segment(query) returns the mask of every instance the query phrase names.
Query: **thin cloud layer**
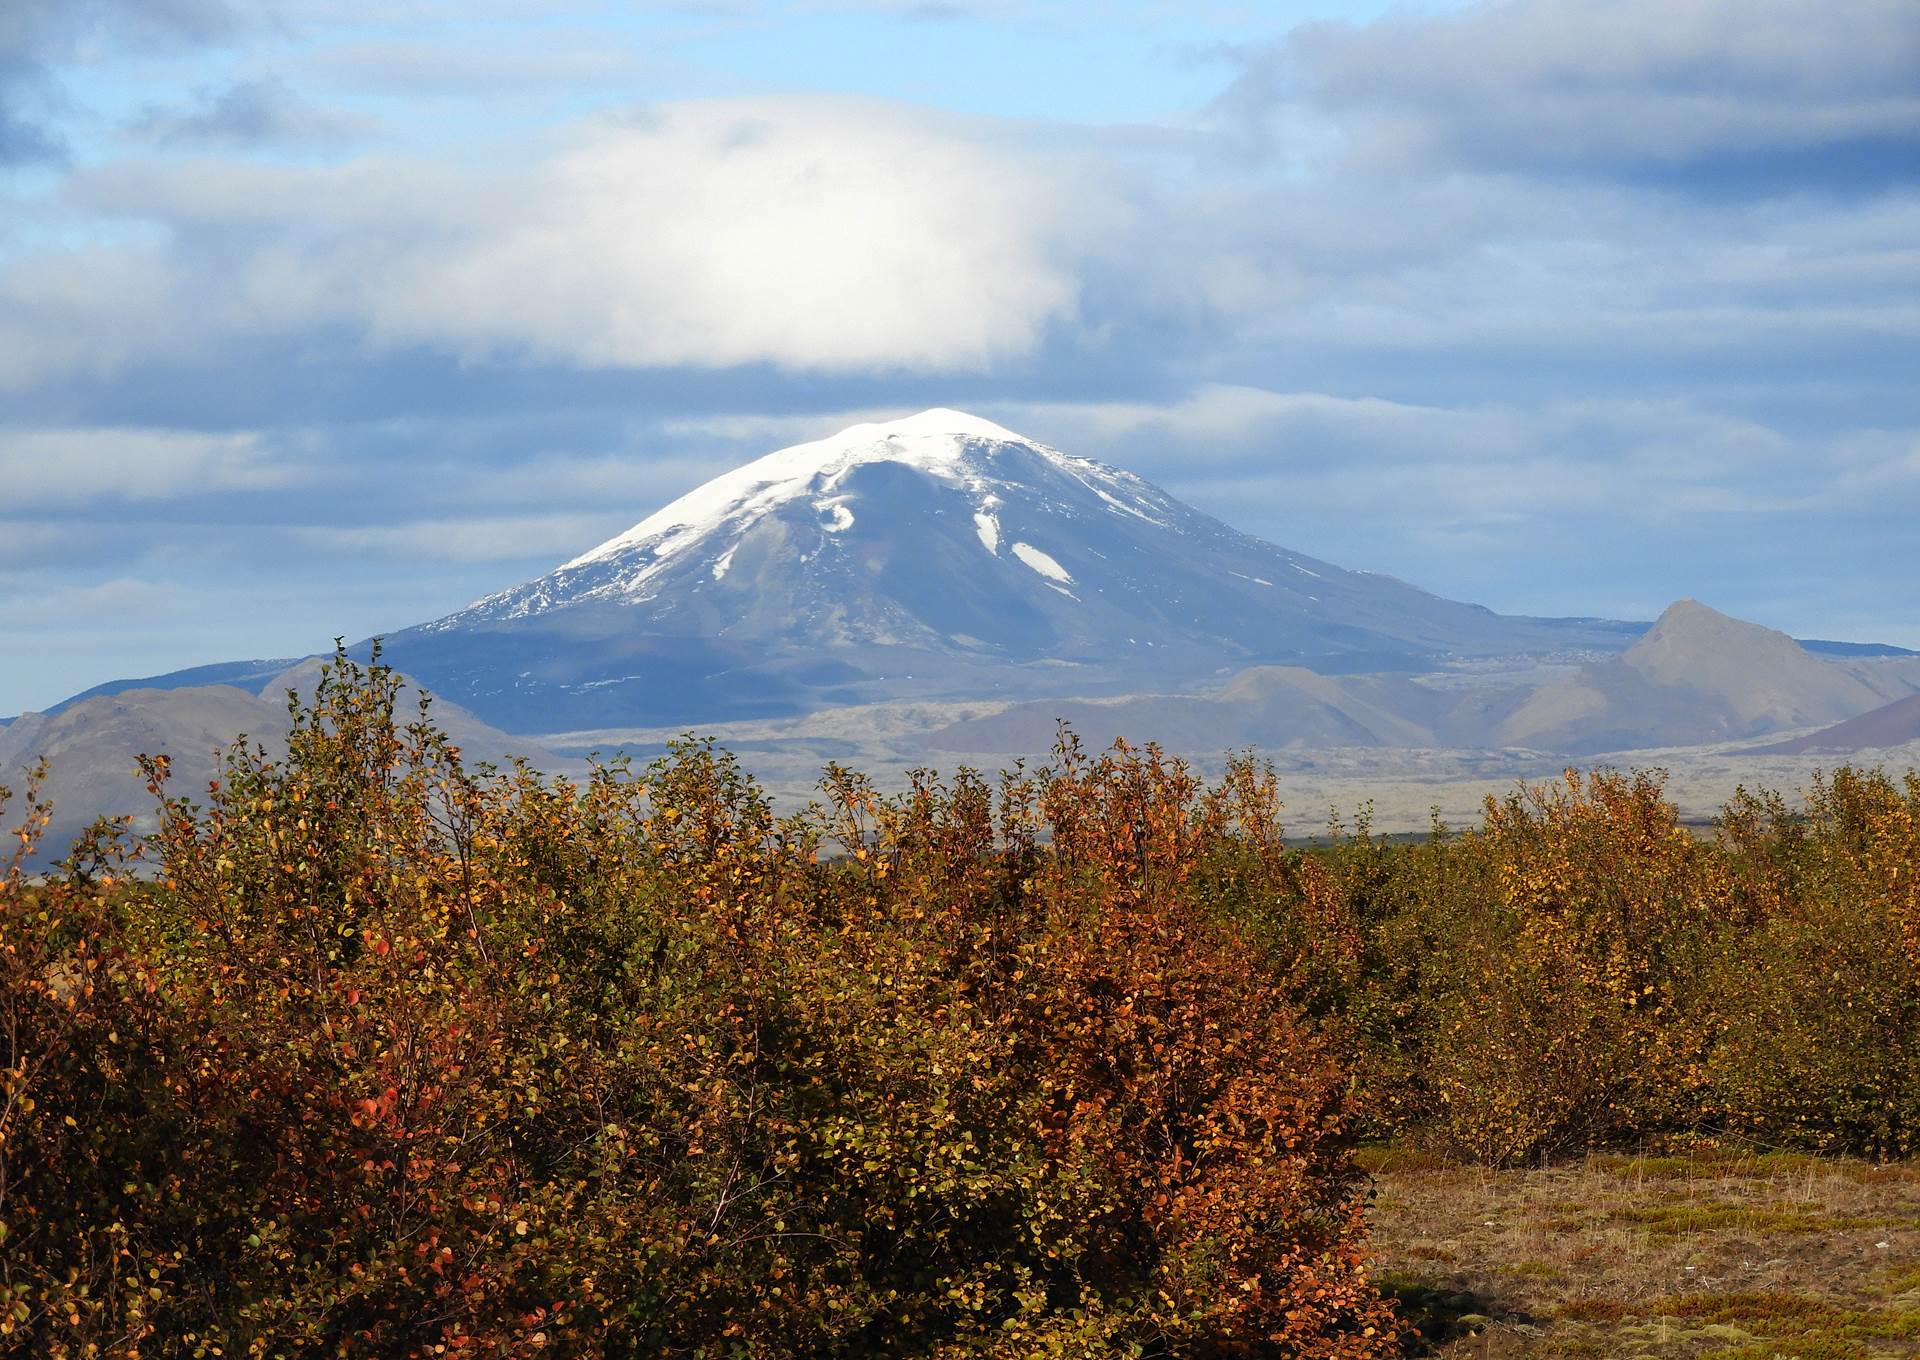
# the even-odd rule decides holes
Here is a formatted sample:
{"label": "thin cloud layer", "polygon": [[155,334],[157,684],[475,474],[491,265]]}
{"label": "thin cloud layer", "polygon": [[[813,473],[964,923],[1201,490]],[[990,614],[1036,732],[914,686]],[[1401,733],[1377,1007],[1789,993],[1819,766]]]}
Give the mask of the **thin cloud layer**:
{"label": "thin cloud layer", "polygon": [[300,97],[281,79],[242,79],[220,86],[203,86],[195,91],[190,101],[174,107],[151,105],[131,124],[131,130],[165,148],[240,147],[267,144],[306,146],[341,143],[368,131],[366,121],[349,118],[314,105]]}
{"label": "thin cloud layer", "polygon": [[184,492],[203,495],[226,491],[279,489],[300,480],[298,469],[274,457],[253,432],[214,434],[172,430],[70,427],[49,429],[0,429],[0,485],[6,488],[10,509],[27,510],[115,501],[139,502],[176,499]]}
{"label": "thin cloud layer", "polygon": [[1522,173],[1567,172],[1659,182],[1692,192],[1741,191],[1775,194],[1814,188],[1883,188],[1912,182],[1920,167],[1920,20],[1907,0],[1830,0],[1814,9],[1799,0],[1498,0],[1451,13],[1402,15],[1370,24],[1312,23],[1245,55],[1245,71],[1221,101],[1268,138],[1283,138],[1290,112],[1310,111],[1334,122],[1339,142],[1360,165],[1387,171],[1444,164]]}
{"label": "thin cloud layer", "polygon": [[143,50],[204,43],[234,30],[240,19],[224,0],[8,0],[0,9],[0,171],[12,165],[62,161],[69,149],[58,125],[71,102],[55,70],[88,50]]}

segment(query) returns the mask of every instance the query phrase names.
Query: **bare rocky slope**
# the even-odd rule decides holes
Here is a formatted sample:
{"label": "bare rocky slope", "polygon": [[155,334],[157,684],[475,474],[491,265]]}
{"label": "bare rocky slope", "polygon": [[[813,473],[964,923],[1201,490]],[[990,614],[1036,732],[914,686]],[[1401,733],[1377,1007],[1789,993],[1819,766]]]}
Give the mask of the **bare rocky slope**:
{"label": "bare rocky slope", "polygon": [[1867,713],[1788,741],[1754,748],[1755,755],[1821,753],[1850,755],[1865,752],[1876,752],[1920,742],[1920,694],[1911,694]]}
{"label": "bare rocky slope", "polygon": [[1690,599],[1672,605],[1648,632],[1621,656],[1588,664],[1574,674],[1539,689],[1499,724],[1490,744],[1574,753],[1710,743],[1832,723],[1862,714],[1894,698],[1920,691],[1920,657],[1818,657],[1783,633],[1726,616]]}

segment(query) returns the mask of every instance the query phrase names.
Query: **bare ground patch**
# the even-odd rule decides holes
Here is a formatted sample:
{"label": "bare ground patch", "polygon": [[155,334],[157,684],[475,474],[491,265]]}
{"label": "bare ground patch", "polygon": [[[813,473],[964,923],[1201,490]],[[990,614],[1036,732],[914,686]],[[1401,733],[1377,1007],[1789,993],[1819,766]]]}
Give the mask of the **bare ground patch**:
{"label": "bare ground patch", "polygon": [[1601,1156],[1541,1169],[1502,1171],[1448,1165],[1414,1154],[1371,1149],[1362,1157],[1375,1175],[1374,1240],[1379,1276],[1422,1336],[1414,1353],[1464,1357],[1676,1357],[1685,1360],[1867,1360],[1871,1357],[1920,1357],[1920,1163],[1885,1166],[1831,1158],[1711,1151],[1689,1156]]}

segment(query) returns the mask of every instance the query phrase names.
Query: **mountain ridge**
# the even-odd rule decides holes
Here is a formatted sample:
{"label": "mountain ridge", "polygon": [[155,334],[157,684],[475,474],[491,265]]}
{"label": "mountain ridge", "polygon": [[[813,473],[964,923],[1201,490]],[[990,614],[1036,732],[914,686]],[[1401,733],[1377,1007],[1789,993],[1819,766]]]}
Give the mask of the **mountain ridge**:
{"label": "mountain ridge", "polygon": [[[1712,647],[1664,663],[1656,625],[1588,618],[1530,619],[1442,598],[1381,573],[1349,570],[1235,530],[1131,473],[1049,447],[981,417],[939,407],[776,450],[712,478],[546,573],[383,639],[389,662],[495,727],[529,734],[776,718],[865,703],[1206,695],[1245,673],[1402,676],[1547,663],[1587,668],[1555,689],[1510,701],[1486,691],[1454,713],[1401,686],[1422,730],[1526,743],[1625,702],[1624,689],[1652,686],[1640,699],[1671,709],[1668,681],[1694,664],[1713,669]],[[231,683],[253,688],[292,661],[237,661],[96,686],[54,708],[123,690]],[[1734,666],[1734,680],[1772,666],[1798,671],[1825,663],[1777,633],[1764,662]],[[1716,732],[1750,730],[1767,715],[1735,705],[1708,725]],[[1832,710],[1780,698],[1766,712],[1820,721]],[[1834,664],[1855,668],[1899,649],[1854,646]],[[1325,687],[1283,683],[1305,702],[1327,702]],[[1698,702],[1678,724],[1704,717]]]}
{"label": "mountain ridge", "polygon": [[1382,574],[1349,570],[1240,532],[1133,474],[1051,448],[977,416],[938,407],[900,420],[868,423],[766,455],[707,482],[548,573],[384,640],[394,661],[499,725],[533,732],[634,722],[715,721],[894,698],[1018,697],[1206,687],[1252,665],[1296,666],[1323,673],[1422,670],[1460,658],[1622,650],[1641,626],[1594,619],[1529,619],[1444,599]]}

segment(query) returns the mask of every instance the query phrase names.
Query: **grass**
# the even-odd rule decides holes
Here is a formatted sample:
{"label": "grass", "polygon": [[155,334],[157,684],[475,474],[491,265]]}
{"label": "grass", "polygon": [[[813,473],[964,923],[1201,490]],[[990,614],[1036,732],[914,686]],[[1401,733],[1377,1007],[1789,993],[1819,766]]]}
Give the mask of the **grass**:
{"label": "grass", "polygon": [[1535,1170],[1495,1171],[1450,1165],[1423,1154],[1370,1148],[1362,1160],[1375,1179],[1374,1240],[1380,1278],[1420,1336],[1414,1354],[1461,1357],[1644,1357],[1650,1360],[1920,1360],[1920,1163],[1883,1166],[1838,1159],[1707,1150],[1695,1155],[1602,1155]]}

